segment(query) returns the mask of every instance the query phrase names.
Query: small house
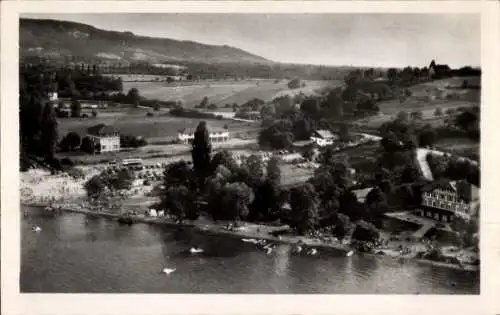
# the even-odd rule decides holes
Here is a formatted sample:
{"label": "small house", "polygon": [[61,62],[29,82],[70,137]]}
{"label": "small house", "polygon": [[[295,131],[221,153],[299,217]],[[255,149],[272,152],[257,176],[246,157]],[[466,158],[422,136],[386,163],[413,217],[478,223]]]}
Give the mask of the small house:
{"label": "small house", "polygon": [[334,141],[338,139],[338,136],[334,135],[331,131],[327,130],[315,130],[310,138],[312,142],[318,144],[316,145],[323,146],[332,145]]}
{"label": "small house", "polygon": [[102,124],[99,124],[92,127],[88,128],[87,133],[88,137],[94,142],[96,149],[97,153],[108,152],[114,152],[120,150],[120,134],[111,126],[106,125]]}

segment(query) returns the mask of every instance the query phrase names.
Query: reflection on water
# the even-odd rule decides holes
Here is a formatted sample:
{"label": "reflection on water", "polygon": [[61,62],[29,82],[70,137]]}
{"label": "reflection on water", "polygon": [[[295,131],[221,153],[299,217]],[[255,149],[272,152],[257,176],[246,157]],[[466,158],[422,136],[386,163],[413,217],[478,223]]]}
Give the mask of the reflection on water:
{"label": "reflection on water", "polygon": [[[107,219],[67,213],[57,216],[49,215],[33,209],[22,220],[21,292],[102,292],[171,293],[365,293],[433,294],[479,294],[479,275],[435,267],[371,256],[358,256],[346,257],[320,251],[314,256],[296,255],[290,245],[278,245],[269,256],[253,244],[241,242],[239,238],[220,235],[210,235],[186,229],[174,229],[156,225],[137,224],[131,226],[118,224]],[[201,247],[205,252],[193,256],[188,250],[192,247]],[[176,268],[175,272],[167,276],[161,273],[162,268]],[[33,224],[42,226],[42,233],[30,232]]]}

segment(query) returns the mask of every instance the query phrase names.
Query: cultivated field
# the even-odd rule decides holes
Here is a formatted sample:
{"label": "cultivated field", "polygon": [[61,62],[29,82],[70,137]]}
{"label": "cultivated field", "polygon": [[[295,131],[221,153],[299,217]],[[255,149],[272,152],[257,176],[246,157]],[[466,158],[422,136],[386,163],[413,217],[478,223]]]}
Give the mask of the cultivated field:
{"label": "cultivated field", "polygon": [[[408,98],[403,102],[397,100],[385,101],[378,104],[380,111],[379,115],[364,119],[357,122],[368,128],[377,128],[382,124],[395,118],[398,113],[402,111],[409,113],[415,111],[419,111],[423,114],[423,119],[422,123],[428,123],[435,125],[442,121],[442,119],[436,119],[434,114],[436,109],[439,108],[444,112],[448,109],[456,109],[460,107],[470,107],[480,105],[480,90],[464,89],[457,89],[465,79],[472,84],[478,84],[479,77],[465,77],[463,78],[452,78],[425,83],[414,86],[408,89],[412,92],[412,96]],[[453,95],[456,99],[447,99],[447,95]]]}
{"label": "cultivated field", "polygon": [[81,135],[85,135],[87,128],[100,123],[113,126],[119,132],[126,135],[137,136],[141,136],[149,140],[158,140],[162,139],[165,141],[171,139],[176,136],[178,131],[183,128],[195,128],[200,121],[206,121],[209,129],[223,129],[226,124],[229,131],[242,133],[259,128],[260,124],[226,120],[187,118],[175,117],[164,114],[160,116],[147,117],[145,110],[130,109],[130,110],[125,109],[121,112],[114,113],[108,112],[95,118],[77,118],[59,119],[59,134],[61,137],[72,131],[78,132]]}
{"label": "cultivated field", "polygon": [[254,98],[258,98],[268,102],[277,96],[288,94],[293,95],[302,92],[306,94],[311,94],[320,89],[338,86],[343,83],[339,81],[304,81],[307,85],[303,88],[291,90],[287,87],[287,81],[263,80],[251,80],[231,81],[228,80],[224,81],[184,82],[179,82],[168,84],[164,82],[123,82],[123,90],[127,91],[131,88],[137,88],[142,96],[151,99],[155,99],[167,101],[172,100],[178,100],[182,101],[185,107],[193,107],[199,104],[202,99],[206,96],[210,103],[214,103],[220,107],[226,104],[236,103],[240,105]]}

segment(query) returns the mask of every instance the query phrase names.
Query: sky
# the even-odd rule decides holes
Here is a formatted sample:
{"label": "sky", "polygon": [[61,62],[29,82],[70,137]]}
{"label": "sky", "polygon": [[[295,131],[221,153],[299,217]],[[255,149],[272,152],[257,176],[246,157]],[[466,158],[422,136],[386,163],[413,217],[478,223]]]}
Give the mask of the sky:
{"label": "sky", "polygon": [[453,67],[469,66],[480,66],[480,16],[472,14],[369,14],[365,13],[309,14],[209,14],[122,13],[118,14],[52,14],[22,15],[31,18],[47,18],[85,23],[105,30],[130,31],[137,35],[187,40],[216,45],[229,45],[278,62],[311,64],[382,67],[427,66],[433,58],[438,63],[446,63]]}

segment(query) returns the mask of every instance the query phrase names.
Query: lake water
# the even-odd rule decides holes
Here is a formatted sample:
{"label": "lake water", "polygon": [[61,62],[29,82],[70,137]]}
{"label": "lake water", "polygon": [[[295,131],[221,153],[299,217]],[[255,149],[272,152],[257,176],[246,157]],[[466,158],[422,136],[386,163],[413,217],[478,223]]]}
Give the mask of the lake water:
{"label": "lake water", "polygon": [[[315,256],[299,256],[293,253],[289,245],[280,245],[269,255],[258,249],[252,244],[242,242],[239,238],[226,236],[213,236],[187,229],[183,231],[161,226],[138,224],[127,226],[105,218],[87,218],[82,214],[66,213],[55,216],[36,209],[31,209],[21,220],[22,237],[20,286],[22,292],[119,293],[288,293],[391,294],[479,294],[479,274],[460,271],[379,257],[354,255],[350,257],[321,252]],[[189,247],[198,246],[204,249],[204,253],[198,256],[189,254]],[[177,269],[169,275],[162,274],[161,270],[166,267]],[[39,225],[43,230],[38,233],[31,231],[32,225]]]}

